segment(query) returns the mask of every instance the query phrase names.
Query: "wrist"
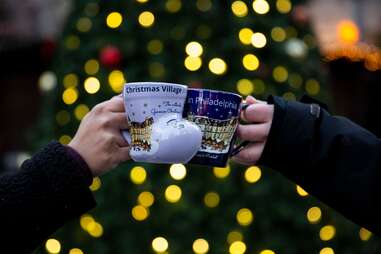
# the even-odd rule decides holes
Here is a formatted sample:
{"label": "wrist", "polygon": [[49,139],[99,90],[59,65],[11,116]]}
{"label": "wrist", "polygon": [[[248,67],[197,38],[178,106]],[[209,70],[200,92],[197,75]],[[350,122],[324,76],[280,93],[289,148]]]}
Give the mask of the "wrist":
{"label": "wrist", "polygon": [[72,160],[76,163],[78,169],[78,173],[85,179],[87,185],[91,185],[93,177],[93,173],[88,164],[79,152],[75,148],[75,146],[73,146],[70,144],[65,146],[67,153]]}

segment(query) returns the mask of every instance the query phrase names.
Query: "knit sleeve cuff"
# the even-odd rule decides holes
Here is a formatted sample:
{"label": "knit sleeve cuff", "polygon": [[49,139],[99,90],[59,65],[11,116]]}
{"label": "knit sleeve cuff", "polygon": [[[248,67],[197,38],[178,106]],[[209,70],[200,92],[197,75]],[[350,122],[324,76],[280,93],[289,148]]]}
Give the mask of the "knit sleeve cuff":
{"label": "knit sleeve cuff", "polygon": [[77,169],[78,173],[85,181],[88,187],[89,186],[90,186],[92,182],[93,176],[91,171],[88,165],[82,157],[76,150],[69,146],[65,146],[68,155],[73,161],[73,162],[77,164]]}

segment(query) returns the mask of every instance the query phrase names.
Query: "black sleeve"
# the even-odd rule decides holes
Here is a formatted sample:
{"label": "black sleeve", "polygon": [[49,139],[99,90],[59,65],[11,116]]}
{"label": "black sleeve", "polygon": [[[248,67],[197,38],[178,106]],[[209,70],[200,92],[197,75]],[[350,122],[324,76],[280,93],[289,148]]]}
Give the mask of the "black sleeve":
{"label": "black sleeve", "polygon": [[85,171],[79,160],[71,155],[73,152],[57,142],[52,142],[30,159],[25,162],[17,173],[2,175],[0,179],[0,253],[30,253],[35,249],[49,236],[69,220],[77,217],[95,206],[95,202],[92,194],[88,187],[92,178],[90,173]]}
{"label": "black sleeve", "polygon": [[304,188],[309,193],[335,209],[354,222],[372,231],[377,234],[381,235],[381,208],[379,204],[381,189],[381,141],[376,136],[345,118],[332,116],[321,107],[319,115],[314,105],[305,104],[297,102],[288,102],[278,97],[270,97],[269,102],[274,104],[274,117],[267,143],[259,163],[275,169]]}

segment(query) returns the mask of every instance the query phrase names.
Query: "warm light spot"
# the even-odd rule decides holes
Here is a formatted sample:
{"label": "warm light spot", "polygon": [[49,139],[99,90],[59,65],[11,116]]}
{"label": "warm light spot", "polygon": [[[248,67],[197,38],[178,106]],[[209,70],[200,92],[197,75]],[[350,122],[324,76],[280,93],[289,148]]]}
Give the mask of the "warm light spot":
{"label": "warm light spot", "polygon": [[72,248],[74,249],[70,249],[69,254],[84,254],[82,250],[78,248]]}
{"label": "warm light spot", "polygon": [[97,73],[99,69],[99,65],[98,61],[94,59],[91,59],[87,61],[86,62],[84,66],[85,72],[89,75],[93,75]]}
{"label": "warm light spot", "polygon": [[218,178],[224,178],[228,176],[230,172],[230,166],[228,165],[225,167],[214,167],[213,170],[214,175]]}
{"label": "warm light spot", "polygon": [[156,55],[161,53],[163,49],[163,44],[160,40],[154,39],[156,40],[151,40],[147,45],[147,49],[149,53]]}
{"label": "warm light spot", "polygon": [[69,35],[65,40],[65,44],[66,48],[68,48],[70,50],[74,50],[79,48],[80,44],[80,40],[78,36],[74,35]]}
{"label": "warm light spot", "polygon": [[271,36],[273,40],[277,42],[281,42],[285,40],[286,38],[286,33],[284,29],[280,27],[274,27],[271,31]]}
{"label": "warm light spot", "polygon": [[87,93],[88,92],[90,94],[94,94],[98,92],[100,88],[100,83],[98,79],[94,77],[90,77],[86,79],[84,83],[84,87]]}
{"label": "warm light spot", "polygon": [[320,91],[320,85],[318,81],[314,79],[310,79],[306,81],[306,86],[305,88],[308,94],[311,95],[317,95]]}
{"label": "warm light spot", "polygon": [[142,205],[138,205],[134,207],[133,208],[131,212],[131,213],[134,219],[138,221],[142,221],[146,219],[149,215],[149,213],[147,209],[143,206]]}
{"label": "warm light spot", "polygon": [[148,27],[152,26],[155,20],[155,18],[152,12],[146,11],[145,11],[141,13],[138,18],[139,24],[144,27]]}
{"label": "warm light spot", "polygon": [[227,241],[229,245],[230,244],[237,241],[241,241],[243,240],[243,236],[241,232],[237,231],[233,231],[229,232],[229,233],[227,237]]}
{"label": "warm light spot", "polygon": [[95,222],[94,218],[90,215],[89,214],[85,214],[80,217],[80,225],[82,228],[82,229],[87,231],[89,227],[89,225],[90,225]]}
{"label": "warm light spot", "polygon": [[76,26],[78,31],[83,32],[87,32],[91,29],[92,25],[92,23],[90,19],[86,17],[82,17],[84,18],[80,18],[77,22]]}
{"label": "warm light spot", "polygon": [[267,249],[262,251],[261,250],[260,254],[275,254],[275,252],[271,250]]}
{"label": "warm light spot", "polygon": [[245,253],[246,249],[246,244],[241,241],[236,241],[232,243],[229,248],[229,253],[232,254],[241,254]]}
{"label": "warm light spot", "polygon": [[326,247],[322,249],[321,249],[319,253],[320,254],[334,254],[334,250],[332,248]]}
{"label": "warm light spot", "polygon": [[278,66],[274,68],[273,73],[273,77],[275,81],[280,82],[285,82],[288,78],[288,72],[286,68],[282,66]]}
{"label": "warm light spot", "polygon": [[298,185],[296,185],[296,190],[299,195],[303,197],[308,195],[308,193],[302,188]]}
{"label": "warm light spot", "polygon": [[209,63],[209,68],[211,72],[217,75],[220,75],[225,73],[227,68],[227,66],[224,60],[220,58],[213,58]]}
{"label": "warm light spot", "polygon": [[181,179],[185,178],[187,172],[186,171],[186,167],[182,164],[172,164],[170,167],[170,174],[173,179],[178,180],[183,180]]}
{"label": "warm light spot", "polygon": [[359,231],[359,236],[362,241],[367,241],[371,238],[372,234],[371,232],[364,228],[361,228]]}
{"label": "warm light spot", "polygon": [[239,40],[240,40],[242,44],[248,45],[251,44],[251,40],[252,36],[254,33],[250,28],[242,28],[239,32],[239,36],[238,34]]}
{"label": "warm light spot", "polygon": [[253,214],[250,210],[246,208],[243,208],[239,210],[236,215],[237,222],[242,226],[247,226],[251,224],[253,220]]}
{"label": "warm light spot", "polygon": [[76,87],[78,84],[78,78],[76,74],[71,73],[64,75],[63,83],[65,88],[74,87]]}
{"label": "warm light spot", "polygon": [[51,238],[53,239],[48,239],[45,244],[45,247],[48,253],[55,254],[59,253],[61,249],[61,245],[59,241],[55,239]]}
{"label": "warm light spot", "polygon": [[78,93],[77,89],[76,89],[72,87],[65,89],[62,95],[63,102],[66,104],[70,105],[74,103],[78,98]]}
{"label": "warm light spot", "polygon": [[143,191],[145,192],[140,193],[138,197],[138,203],[145,207],[151,207],[154,202],[154,197],[152,193],[147,191]]}
{"label": "warm light spot", "polygon": [[63,110],[59,111],[56,115],[56,120],[58,124],[62,126],[65,125],[70,122],[70,115],[66,110]]}
{"label": "warm light spot", "polygon": [[266,45],[267,41],[267,40],[264,34],[259,32],[257,32],[253,34],[251,38],[251,43],[254,47],[258,48],[262,48]]}
{"label": "warm light spot", "polygon": [[200,57],[195,57],[189,56],[185,58],[184,62],[184,66],[190,71],[196,71],[201,68],[202,64],[202,61]]}
{"label": "warm light spot", "polygon": [[294,93],[292,92],[286,92],[281,96],[286,100],[291,100],[295,101],[296,99],[296,97]]}
{"label": "warm light spot", "polygon": [[204,197],[204,203],[207,207],[212,208],[217,207],[220,201],[220,198],[218,194],[219,193],[213,192],[208,192]]}
{"label": "warm light spot", "polygon": [[74,111],[74,114],[77,120],[82,120],[89,111],[89,109],[87,105],[83,104],[79,104],[78,107],[77,105]]}
{"label": "warm light spot", "polygon": [[39,87],[42,91],[46,92],[50,91],[56,87],[57,81],[56,75],[53,72],[49,71],[44,71],[46,72],[42,73],[38,81]]}
{"label": "warm light spot", "polygon": [[247,16],[248,12],[248,9],[246,3],[242,1],[234,1],[231,6],[232,12],[233,12],[235,16],[239,17],[243,17]]}
{"label": "warm light spot", "polygon": [[135,0],[140,3],[144,3],[148,2],[148,0]]}
{"label": "warm light spot", "polygon": [[314,224],[318,223],[321,219],[322,215],[322,212],[320,208],[318,207],[311,207],[307,212],[307,218],[310,223]]}
{"label": "warm light spot", "polygon": [[195,41],[194,41],[187,43],[185,50],[188,55],[193,57],[197,57],[201,56],[203,52],[203,48],[201,44]]}
{"label": "warm light spot", "polygon": [[165,69],[163,64],[159,62],[151,62],[148,67],[150,75],[155,78],[160,78],[165,75]]}
{"label": "warm light spot", "polygon": [[258,69],[259,65],[259,59],[253,54],[248,54],[243,57],[242,61],[244,68],[248,70],[253,71],[257,69]]}
{"label": "warm light spot", "polygon": [[93,225],[90,227],[88,227],[88,232],[92,237],[97,238],[101,237],[103,234],[103,226],[99,223],[95,222],[89,225]]}
{"label": "warm light spot", "polygon": [[303,82],[303,80],[301,76],[301,75],[295,73],[291,73],[289,76],[288,81],[291,87],[297,89],[298,89],[302,86]]}
{"label": "warm light spot", "polygon": [[177,12],[181,9],[182,5],[182,4],[181,0],[167,0],[165,6],[167,11],[171,13],[175,13]]}
{"label": "warm light spot", "polygon": [[327,226],[322,227],[319,234],[322,241],[328,241],[332,239],[335,235],[336,234],[336,230],[334,226],[330,225],[325,225]]}
{"label": "warm light spot", "polygon": [[118,70],[113,70],[108,76],[108,82],[112,90],[116,93],[121,93],[123,89],[123,87],[126,81],[124,75],[122,71]]}
{"label": "warm light spot", "polygon": [[255,166],[250,166],[252,167],[247,168],[244,175],[245,176],[245,180],[250,183],[254,183],[258,181],[261,177],[261,171],[259,167]]}
{"label": "warm light spot", "polygon": [[139,166],[134,166],[136,167],[133,167],[130,173],[130,177],[131,181],[135,184],[143,184],[146,179],[147,175],[146,171],[143,167]]}
{"label": "warm light spot", "polygon": [[252,82],[250,80],[246,79],[240,79],[237,83],[236,88],[237,86],[237,91],[242,95],[248,95],[252,94],[254,90],[254,86]]}
{"label": "warm light spot", "polygon": [[167,250],[169,245],[167,240],[163,237],[156,237],[152,242],[152,247],[155,252],[161,253],[166,251]]}
{"label": "warm light spot", "polygon": [[69,144],[72,139],[72,137],[68,135],[62,135],[59,139],[59,141],[60,143],[65,145]]}
{"label": "warm light spot", "polygon": [[106,18],[106,22],[107,26],[114,29],[120,26],[122,22],[122,15],[118,12],[113,12],[109,14],[108,14]]}
{"label": "warm light spot", "polygon": [[270,7],[267,1],[263,0],[254,0],[252,6],[255,12],[259,14],[265,14],[269,12]]}
{"label": "warm light spot", "polygon": [[260,79],[255,79],[253,80],[254,88],[254,93],[257,94],[263,94],[265,92],[266,88],[264,81]]}
{"label": "warm light spot", "polygon": [[89,188],[90,188],[91,191],[97,191],[101,186],[101,181],[99,177],[94,177],[92,183]]}
{"label": "warm light spot", "polygon": [[209,249],[209,245],[207,241],[205,239],[199,238],[201,239],[196,239],[193,243],[192,247],[194,252],[197,254],[203,254],[207,253]]}
{"label": "warm light spot", "polygon": [[340,41],[341,42],[345,44],[355,44],[359,41],[360,37],[360,32],[358,27],[357,24],[350,20],[344,20],[340,22],[339,23],[337,27],[337,34]]}
{"label": "warm light spot", "polygon": [[196,5],[197,8],[201,11],[205,12],[210,10],[212,6],[212,4],[211,0],[197,0]]}
{"label": "warm light spot", "polygon": [[174,203],[179,201],[181,199],[182,193],[181,188],[179,186],[175,185],[171,185],[167,187],[165,191],[165,198],[166,198],[168,202]]}
{"label": "warm light spot", "polygon": [[288,13],[290,12],[292,8],[292,4],[290,0],[277,0],[276,5],[277,10],[281,13],[284,14]]}

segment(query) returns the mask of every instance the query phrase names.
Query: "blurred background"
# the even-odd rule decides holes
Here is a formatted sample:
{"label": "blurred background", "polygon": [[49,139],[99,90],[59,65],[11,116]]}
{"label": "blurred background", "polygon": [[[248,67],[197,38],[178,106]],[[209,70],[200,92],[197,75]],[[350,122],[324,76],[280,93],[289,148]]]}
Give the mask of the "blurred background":
{"label": "blurred background", "polygon": [[[187,1],[177,0],[78,0],[26,0],[22,1],[2,0],[0,4],[0,110],[3,120],[0,126],[0,172],[15,170],[34,152],[52,139],[56,139],[65,144],[69,142],[84,115],[96,104],[121,92],[124,82],[141,81],[165,81],[182,83],[192,87],[202,87],[237,92],[244,96],[251,94],[263,100],[271,93],[293,101],[307,94],[328,104],[331,112],[348,117],[381,137],[381,126],[379,120],[381,81],[381,2],[377,0],[242,0],[232,1],[198,0]],[[225,168],[202,167],[191,165],[159,165],[127,163],[101,179],[95,178],[90,188],[96,196],[98,207],[67,225],[46,241],[36,253],[222,253],[241,254],[245,253],[274,254],[317,253],[322,254],[381,253],[381,241],[369,231],[350,222],[272,170],[254,166],[244,167],[231,163]]]}

